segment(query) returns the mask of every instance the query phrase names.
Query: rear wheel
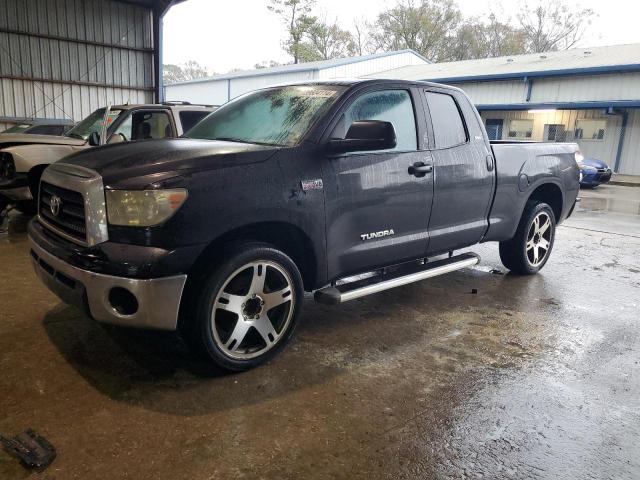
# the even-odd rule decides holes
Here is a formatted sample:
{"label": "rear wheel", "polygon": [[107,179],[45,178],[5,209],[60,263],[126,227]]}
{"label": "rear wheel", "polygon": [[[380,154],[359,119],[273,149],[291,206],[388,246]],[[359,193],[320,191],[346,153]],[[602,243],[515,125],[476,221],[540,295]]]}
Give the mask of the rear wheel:
{"label": "rear wheel", "polygon": [[508,241],[500,242],[499,248],[500,256],[503,265],[514,273],[523,274],[533,274],[538,272],[547,262],[553,247],[556,226],[554,213],[548,204],[541,202],[533,202],[528,202],[514,237]]}
{"label": "rear wheel", "polygon": [[190,342],[217,364],[226,369],[236,371],[246,370],[265,362],[281,350],[291,337],[296,324],[303,296],[302,279],[296,266],[290,258],[282,252],[264,244],[244,244],[226,256],[227,260],[210,274],[200,294],[189,330]]}

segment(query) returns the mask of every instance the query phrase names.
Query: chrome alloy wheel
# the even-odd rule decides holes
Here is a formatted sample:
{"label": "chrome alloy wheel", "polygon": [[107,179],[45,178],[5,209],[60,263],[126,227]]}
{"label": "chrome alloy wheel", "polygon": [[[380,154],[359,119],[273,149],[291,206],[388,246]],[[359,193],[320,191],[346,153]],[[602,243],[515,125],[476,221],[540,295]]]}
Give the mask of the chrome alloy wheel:
{"label": "chrome alloy wheel", "polygon": [[534,219],[529,229],[526,246],[526,254],[528,261],[532,267],[537,267],[543,263],[549,253],[552,233],[551,226],[551,220],[547,212],[540,212]]}
{"label": "chrome alloy wheel", "polygon": [[211,326],[214,340],[221,351],[233,359],[244,360],[255,358],[267,352],[277,345],[287,331],[294,312],[295,292],[291,278],[285,269],[275,262],[261,260],[248,263],[239,268],[228,277],[216,296],[211,313]]}

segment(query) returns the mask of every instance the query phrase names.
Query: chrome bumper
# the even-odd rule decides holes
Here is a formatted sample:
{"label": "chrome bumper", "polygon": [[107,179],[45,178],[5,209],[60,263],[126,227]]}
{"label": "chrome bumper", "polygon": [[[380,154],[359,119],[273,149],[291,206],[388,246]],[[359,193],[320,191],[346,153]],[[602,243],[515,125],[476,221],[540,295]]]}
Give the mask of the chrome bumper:
{"label": "chrome bumper", "polygon": [[[135,279],[98,274],[72,266],[46,251],[30,239],[32,261],[37,274],[46,286],[65,302],[86,309],[95,320],[116,325],[165,330],[176,330],[177,321],[180,302],[187,276],[183,275],[153,279]],[[114,287],[123,288],[132,294],[138,302],[135,313],[125,315],[115,310],[109,299],[110,293]]]}

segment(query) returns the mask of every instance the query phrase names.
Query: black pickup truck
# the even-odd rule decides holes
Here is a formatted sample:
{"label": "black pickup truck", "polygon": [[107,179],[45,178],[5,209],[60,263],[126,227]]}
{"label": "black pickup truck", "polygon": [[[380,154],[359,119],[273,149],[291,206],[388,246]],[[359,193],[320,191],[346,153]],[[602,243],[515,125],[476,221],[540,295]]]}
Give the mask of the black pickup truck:
{"label": "black pickup truck", "polygon": [[556,225],[572,213],[579,190],[578,148],[574,143],[489,143],[480,116],[462,90],[437,84],[384,80],[307,83],[262,89],[236,98],[205,118],[182,138],[109,145],[74,154],[47,168],[41,179],[37,217],[28,226],[34,265],[43,282],[65,302],[80,306],[97,321],[146,328],[180,330],[188,341],[216,363],[230,370],[246,370],[273,356],[290,339],[302,306],[304,291],[315,291],[316,301],[334,304],[473,265],[480,260],[475,254],[453,252],[480,242],[498,241],[503,265],[518,274],[532,274],[543,268],[552,250]]}

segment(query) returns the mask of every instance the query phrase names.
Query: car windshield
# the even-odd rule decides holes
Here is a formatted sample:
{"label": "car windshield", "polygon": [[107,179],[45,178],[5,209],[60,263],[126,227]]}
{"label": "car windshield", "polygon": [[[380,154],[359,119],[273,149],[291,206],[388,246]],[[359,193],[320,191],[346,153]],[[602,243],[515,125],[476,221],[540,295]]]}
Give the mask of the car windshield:
{"label": "car windshield", "polygon": [[[85,140],[94,132],[101,133],[103,126],[103,121],[106,108],[102,108],[97,110],[81,121],[74,127],[64,134],[65,136]],[[124,110],[118,109],[111,109],[107,117],[107,127],[111,126],[115,120]]]}
{"label": "car windshield", "polygon": [[201,121],[185,134],[187,138],[219,140],[279,146],[292,146],[298,143],[317,119],[323,115],[345,89],[344,87],[332,85],[304,85],[272,88],[249,93],[227,103]]}

